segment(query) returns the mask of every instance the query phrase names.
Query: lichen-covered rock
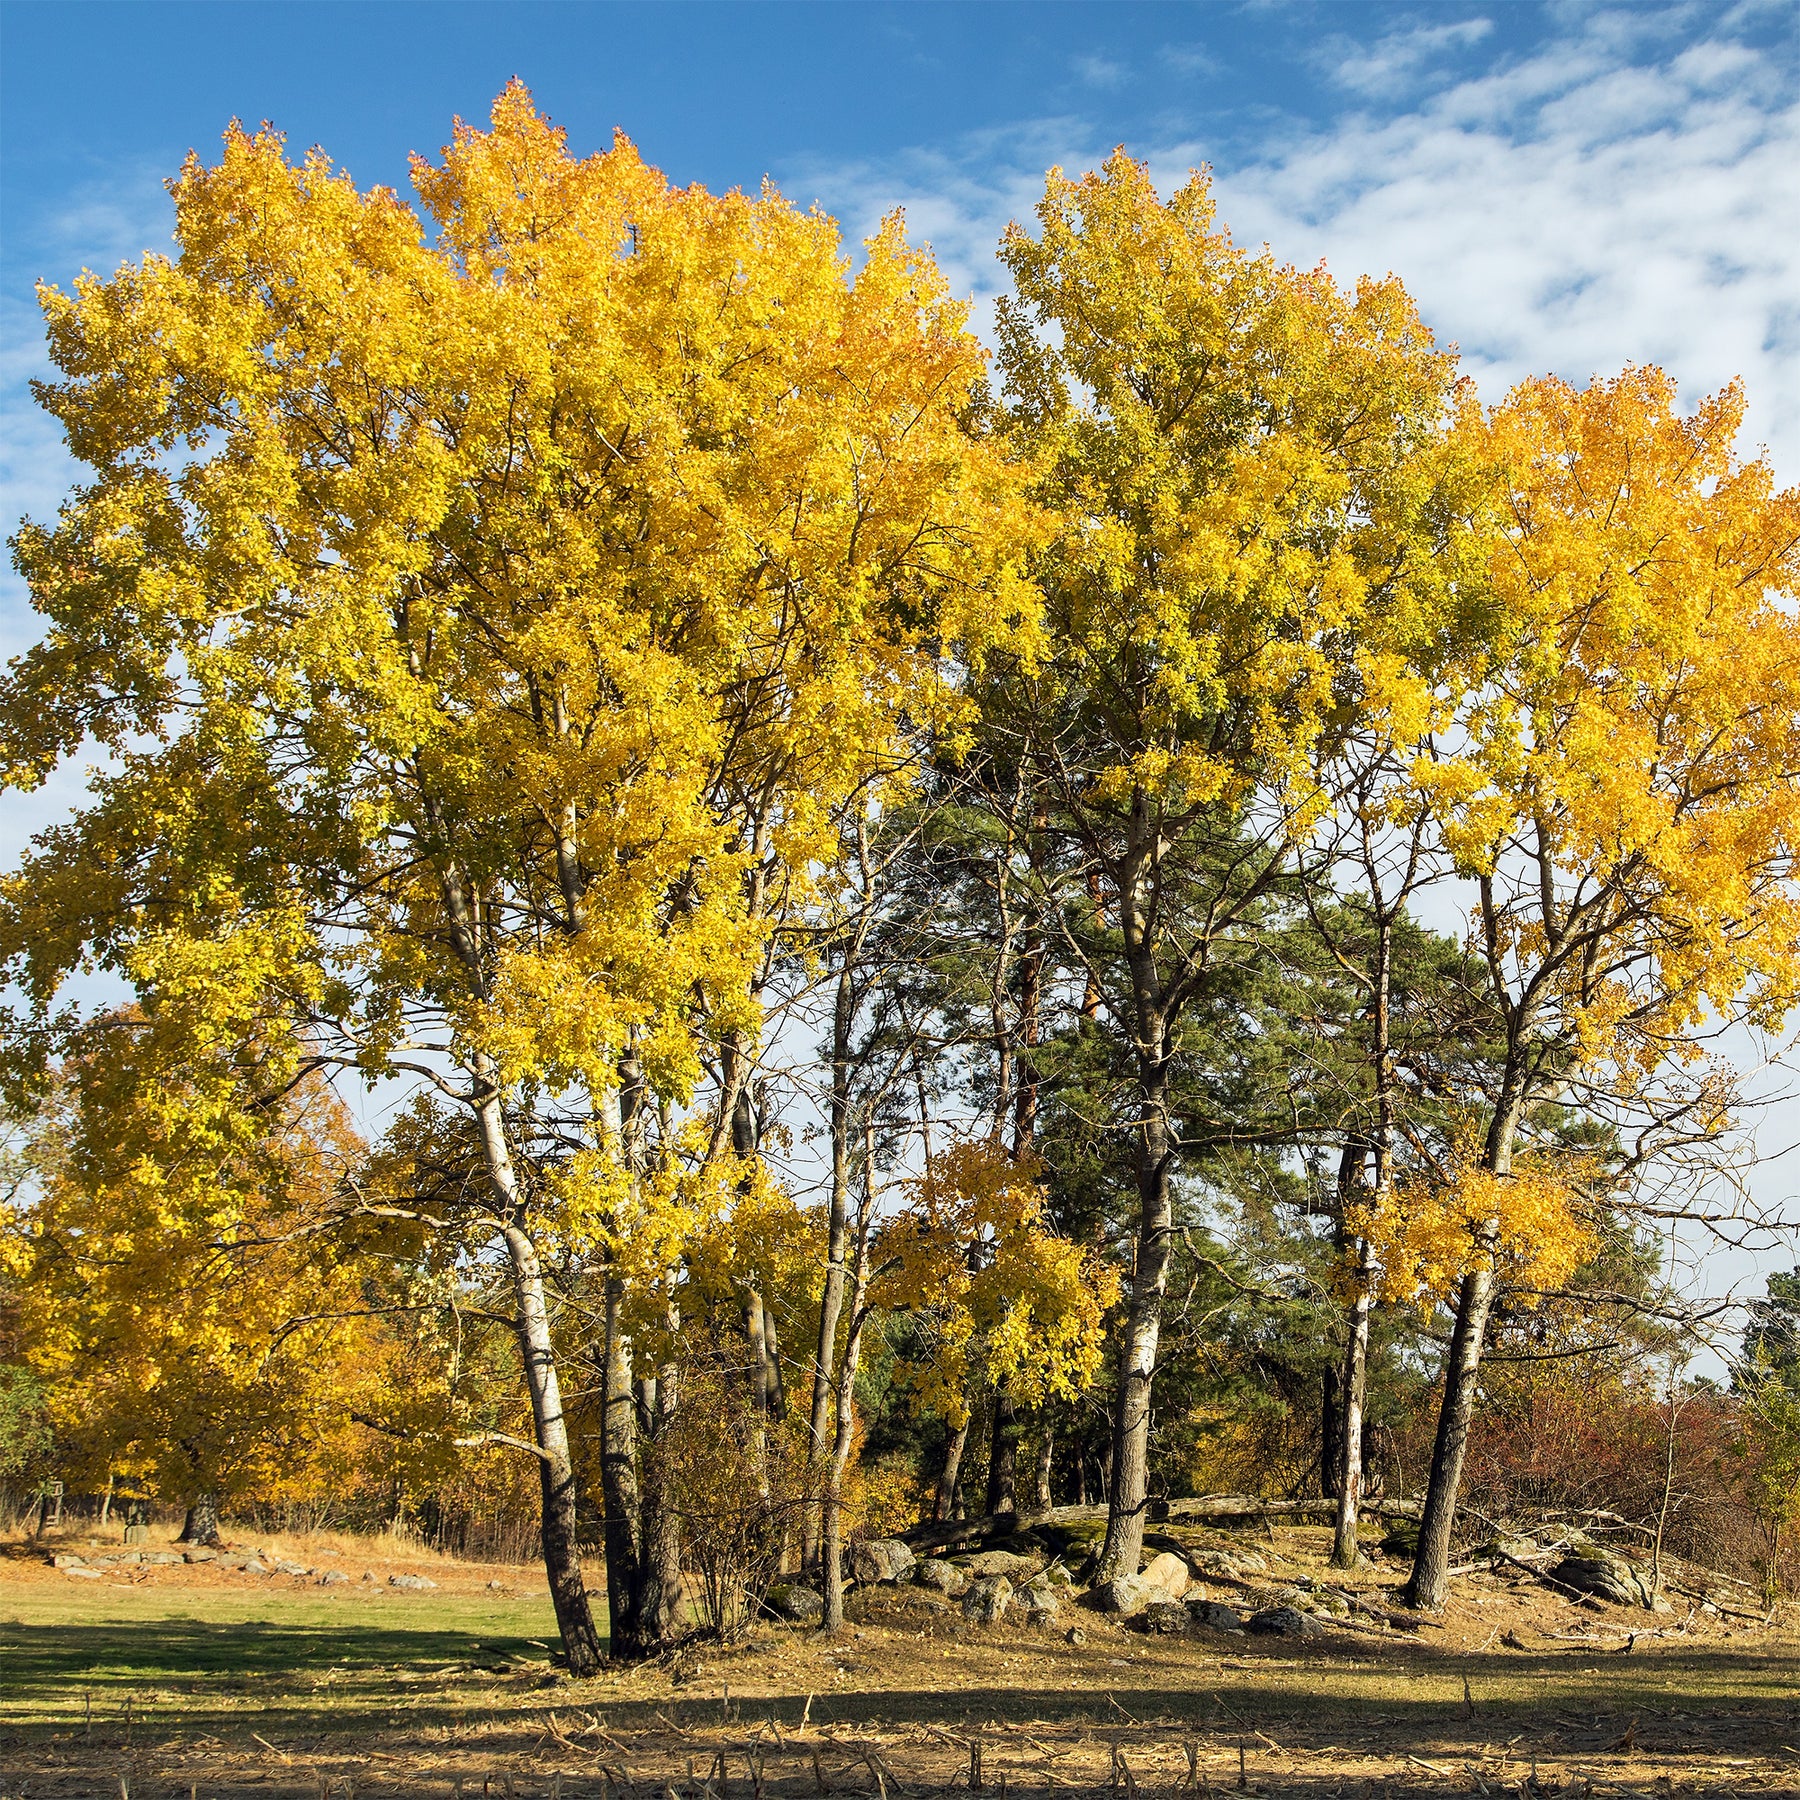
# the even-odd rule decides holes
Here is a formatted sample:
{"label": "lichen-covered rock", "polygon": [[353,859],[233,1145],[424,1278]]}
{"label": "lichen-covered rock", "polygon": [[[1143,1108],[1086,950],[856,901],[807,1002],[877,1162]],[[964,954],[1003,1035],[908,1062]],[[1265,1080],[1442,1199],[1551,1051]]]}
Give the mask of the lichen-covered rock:
{"label": "lichen-covered rock", "polygon": [[1139,1576],[1133,1575],[1101,1584],[1093,1590],[1094,1602],[1100,1610],[1125,1618],[1136,1617],[1153,1600],[1168,1599],[1168,1595]]}
{"label": "lichen-covered rock", "polygon": [[71,1553],[56,1553],[49,1559],[52,1567],[59,1569],[77,1569],[87,1567],[86,1560],[81,1556]]}
{"label": "lichen-covered rock", "polygon": [[391,1587],[411,1591],[417,1591],[435,1589],[438,1584],[430,1578],[411,1574],[391,1574],[387,1581]]}
{"label": "lichen-covered rock", "polygon": [[1204,1598],[1187,1600],[1185,1607],[1194,1626],[1212,1630],[1240,1632],[1244,1629],[1243,1619],[1237,1610],[1223,1603]]}
{"label": "lichen-covered rock", "polygon": [[1551,1571],[1553,1579],[1566,1585],[1621,1605],[1641,1607],[1660,1612],[1672,1611],[1670,1603],[1654,1589],[1647,1575],[1622,1558],[1596,1549],[1586,1553],[1566,1558]]}
{"label": "lichen-covered rock", "polygon": [[1269,1566],[1266,1559],[1254,1551],[1230,1549],[1208,1551],[1194,1556],[1192,1566],[1199,1574],[1217,1579],[1239,1581],[1265,1573]]}
{"label": "lichen-covered rock", "polygon": [[1013,1590],[1010,1580],[1003,1574],[979,1576],[972,1582],[962,1601],[962,1610],[965,1618],[976,1623],[995,1623],[1003,1618],[1011,1601]]}
{"label": "lichen-covered rock", "polygon": [[1249,1618],[1246,1628],[1249,1632],[1261,1635],[1272,1635],[1295,1639],[1310,1639],[1327,1635],[1330,1628],[1318,1617],[1290,1605],[1282,1605],[1263,1609]]}
{"label": "lichen-covered rock", "polygon": [[1191,1622],[1187,1607],[1177,1600],[1161,1599],[1150,1602],[1145,1608],[1142,1616],[1145,1632],[1160,1635],[1185,1635],[1190,1629]]}
{"label": "lichen-covered rock", "polygon": [[347,1574],[340,1570],[327,1570],[317,1577],[317,1585],[327,1586],[346,1585],[350,1582]]}
{"label": "lichen-covered rock", "polygon": [[765,1599],[766,1608],[778,1618],[801,1624],[817,1622],[822,1616],[824,1607],[823,1596],[800,1582],[781,1582],[770,1586]]}
{"label": "lichen-covered rock", "polygon": [[1039,1574],[1019,1588],[1015,1597],[1026,1610],[1029,1621],[1035,1624],[1045,1624],[1054,1619],[1066,1589],[1050,1581],[1045,1574]]}
{"label": "lichen-covered rock", "polygon": [[976,1577],[1004,1576],[1010,1579],[1035,1574],[1044,1566],[1045,1558],[1040,1554],[1024,1554],[1014,1551],[991,1549],[970,1556],[965,1560],[970,1573]]}
{"label": "lichen-covered rock", "polygon": [[849,1561],[852,1576],[859,1583],[895,1582],[904,1579],[912,1569],[916,1559],[910,1547],[896,1539],[872,1540],[857,1544],[851,1550]]}
{"label": "lichen-covered rock", "polygon": [[[313,1572],[309,1566],[286,1560],[273,1563],[273,1572],[284,1575],[303,1577]],[[427,1586],[436,1586],[426,1578],[409,1578],[408,1586],[413,1581],[421,1582]]]}
{"label": "lichen-covered rock", "polygon": [[966,1569],[941,1558],[930,1558],[917,1561],[912,1570],[913,1579],[918,1585],[929,1588],[952,1598],[958,1597],[967,1591],[972,1578]]}

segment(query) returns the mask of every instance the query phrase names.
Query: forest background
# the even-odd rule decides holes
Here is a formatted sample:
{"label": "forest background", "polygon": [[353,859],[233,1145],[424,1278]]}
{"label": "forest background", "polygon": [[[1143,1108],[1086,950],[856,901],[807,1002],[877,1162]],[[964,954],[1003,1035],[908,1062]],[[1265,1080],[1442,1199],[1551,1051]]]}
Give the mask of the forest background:
{"label": "forest background", "polygon": [[[802,635],[801,681],[775,715],[753,714],[766,737],[748,763],[663,727],[657,817],[671,817],[671,794],[701,835],[652,853],[641,831],[612,816],[606,861],[629,872],[604,903],[644,936],[594,964],[545,951],[551,889],[561,894],[563,940],[579,944],[593,845],[559,840],[554,820],[572,805],[580,840],[645,746],[621,741],[580,771],[553,768],[563,727],[532,748],[510,740],[494,766],[520,786],[547,833],[541,852],[507,837],[513,923],[486,929],[494,964],[457,949],[496,1021],[473,1032],[414,949],[379,971],[388,999],[358,1019],[352,1061],[379,1073],[427,1004],[470,1061],[472,1107],[490,1191],[443,1231],[419,1226],[419,1170],[469,1206],[467,1146],[415,1115],[374,1153],[304,1070],[344,1056],[339,935],[378,929],[399,945],[460,931],[451,882],[430,903],[449,921],[419,934],[418,895],[392,890],[379,925],[333,910],[269,923],[278,881],[254,907],[253,943],[220,910],[218,876],[183,903],[224,962],[172,964],[161,928],[145,934],[132,880],[192,884],[202,862],[241,886],[246,849],[214,829],[246,798],[180,815],[209,821],[206,844],[174,849],[133,825],[118,881],[96,888],[92,855],[40,862],[39,892],[14,888],[16,938],[42,972],[101,941],[137,983],[141,1008],[62,1039],[15,1034],[16,1069],[61,1064],[22,1194],[32,1209],[35,1256],[50,1219],[44,1180],[122,1235],[37,1316],[25,1356],[64,1388],[61,1452],[190,1499],[298,1478],[309,1447],[313,1505],[379,1470],[389,1511],[496,1484],[501,1505],[518,1472],[504,1439],[537,1439],[556,1581],[558,1509],[605,1486],[608,1471],[580,1468],[582,1431],[559,1472],[555,1364],[594,1367],[571,1411],[600,1455],[605,1425],[580,1419],[580,1400],[604,1399],[615,1347],[628,1335],[641,1358],[632,1405],[610,1410],[644,1425],[645,1443],[613,1445],[611,1475],[635,1474],[640,1491],[608,1510],[638,1519],[608,1575],[637,1557],[645,1573],[623,1613],[655,1638],[656,1572],[681,1537],[643,1519],[686,1518],[690,1557],[721,1496],[751,1485],[791,1555],[832,1531],[838,1475],[875,1473],[850,1497],[865,1528],[895,1522],[928,1497],[968,1419],[979,1455],[982,1502],[1026,1484],[1004,1467],[1021,1431],[1058,1497],[1118,1495],[1107,1554],[1134,1559],[1130,1521],[1146,1488],[1344,1486],[1343,1354],[1374,1320],[1370,1472],[1398,1488],[1432,1455],[1405,1422],[1429,1424],[1436,1300],[1483,1343],[1491,1275],[1505,1275],[1495,1344],[1529,1344],[1543,1377],[1522,1381],[1499,1410],[1538,1455],[1559,1377],[1580,1369],[1583,1422],[1592,1422],[1593,1364],[1606,1368],[1623,1411],[1602,1435],[1653,1447],[1664,1419],[1682,1410],[1722,1473],[1743,1476],[1742,1399],[1705,1398],[1688,1381],[1671,1327],[1693,1323],[1695,1289],[1671,1285],[1664,1237],[1679,1208],[1741,1214],[1762,1207],[1766,1192],[1725,1201],[1698,1158],[1726,1129],[1722,1068],[1663,1055],[1673,1040],[1745,1006],[1773,1026],[1784,1008],[1791,754],[1772,732],[1790,666],[1780,604],[1768,611],[1752,579],[1791,590],[1789,503],[1733,467],[1731,399],[1681,425],[1654,378],[1525,391],[1490,421],[1453,382],[1391,284],[1354,301],[1317,281],[1224,253],[1198,186],[1171,213],[1122,161],[1083,195],[1052,196],[1040,249],[1018,240],[1007,258],[1027,309],[1002,326],[1000,411],[968,410],[975,368],[927,273],[878,247],[837,330],[876,330],[891,349],[896,319],[922,297],[937,323],[895,368],[944,435],[897,451],[874,422],[894,394],[860,395],[873,453],[912,482],[888,529],[908,548],[858,573],[855,549],[805,565],[794,592],[830,596],[833,651]],[[1749,613],[1713,612],[1703,714],[1731,719],[1731,803],[1671,860],[1632,863],[1668,819],[1648,823],[1615,782],[1603,830],[1582,807],[1646,684],[1690,681],[1691,644],[1641,631],[1698,584]],[[1564,623],[1570,580],[1615,598],[1619,551],[1551,472],[1574,445],[1616,473],[1622,445],[1657,471],[1624,484],[1675,509],[1631,524],[1664,543],[1671,524],[1705,554],[1643,578],[1633,561],[1638,598],[1611,622],[1606,656],[1553,631],[1541,666],[1519,658],[1534,603]],[[27,778],[98,727],[114,702],[80,695],[137,691],[128,733],[155,716],[151,662],[97,674],[100,640],[55,651],[11,695],[16,767]],[[1556,890],[1544,942],[1506,918],[1509,906],[1543,899],[1538,882],[1444,916],[1415,901],[1424,926],[1457,917],[1451,937],[1394,918],[1380,882],[1420,871],[1394,844],[1429,840],[1430,879],[1479,883],[1499,845],[1545,831],[1547,791],[1572,885]],[[1261,485],[1235,484],[1243,422],[1157,410],[1226,317],[1269,343],[1331,348],[1321,367],[1254,359],[1236,371],[1238,403],[1276,423],[1254,457]],[[774,207],[701,208],[679,230],[787,234],[788,254],[823,283],[806,298],[836,318],[816,231]],[[1627,896],[1595,929],[1621,959],[1570,984],[1555,965],[1586,879]],[[1150,831],[1164,960],[1147,977],[1132,934],[1140,930],[1130,843],[1147,812],[1179,821]],[[233,198],[268,148],[242,144],[237,171],[190,187],[205,236],[244,214]],[[130,442],[157,422],[110,419],[96,459],[119,470],[108,506],[140,504]],[[835,428],[854,431],[837,364],[789,367],[777,392],[814,394]],[[733,1471],[683,1464],[680,1423],[715,1416],[744,1461]],[[1173,231],[1187,287],[1169,292],[1119,245]],[[127,341],[71,324],[63,344],[69,374],[102,370]],[[67,534],[61,547],[23,542],[41,591],[75,600]],[[1689,739],[1686,765],[1654,765],[1704,815],[1711,739]],[[1538,483],[1543,516],[1581,520],[1524,554],[1539,522],[1513,505],[1513,537],[1490,508]],[[1518,744],[1483,708],[1459,713],[1459,698],[1505,693],[1541,759],[1517,762]],[[160,339],[219,279],[139,299]],[[216,528],[188,567],[193,592],[268,578],[219,566]],[[812,1245],[807,1178],[827,1167],[842,1230]],[[172,391],[217,395],[244,378],[223,362],[182,364]],[[1537,1160],[1521,1179],[1496,1133],[1510,1090]],[[499,1305],[482,1285],[497,1272],[473,1241],[497,1227],[509,1250],[513,1296]],[[487,206],[474,153],[441,178],[443,204]],[[1328,419],[1378,383],[1384,419],[1374,440]],[[1180,1328],[1159,1352],[1145,1296],[1173,1282]],[[1056,341],[1095,422],[1075,426],[1056,397]],[[623,162],[600,181],[605,205],[651,205]],[[731,478],[776,492],[793,442]],[[286,638],[227,657],[217,698]],[[1093,282],[1129,300],[1097,327],[1079,292]],[[306,680],[342,680],[330,638],[312,645]],[[1091,698],[1098,668],[1115,694],[1147,681],[1124,715]],[[524,1324],[530,1377],[520,1400],[506,1341]],[[1371,998],[1402,969],[1384,1049]],[[1059,533],[1056,517],[1116,520],[1119,536]],[[799,1435],[789,1495],[773,1473],[785,1428]],[[550,1223],[546,1249],[507,1238],[507,1220]],[[856,1246],[872,1304],[861,1371]],[[289,844],[268,860],[271,876],[324,846]],[[1169,612],[1170,589],[1212,597],[1181,620]],[[25,1268],[25,1304],[55,1288],[40,1266]],[[1543,720],[1573,734],[1559,739],[1545,788]],[[645,705],[694,699],[658,676]],[[356,551],[417,579],[390,545]],[[519,920],[542,967],[521,981]],[[167,1281],[174,1246],[195,1258],[178,1288]],[[196,1309],[194,1295],[214,1276],[223,1311]],[[1519,551],[1511,591],[1490,550]],[[697,887],[690,872],[721,857],[739,859]],[[1358,856],[1361,824],[1378,821],[1379,849]],[[1628,652],[1655,662],[1611,687]],[[1480,42],[1473,18],[1436,50]],[[1121,670],[1118,653],[1145,643],[1158,654]],[[512,1059],[515,1073],[490,1081],[479,1059]],[[631,1097],[655,1092],[666,1110],[653,1121]],[[1163,1120],[1184,1143],[1145,1149]],[[1606,728],[1599,740],[1584,701],[1595,689]],[[1252,569],[1245,543],[1285,547]],[[685,442],[695,423],[677,407],[669,427]],[[756,638],[765,657],[793,616]],[[316,1305],[332,1284],[359,1304]],[[1360,912],[1355,869],[1377,881]],[[1141,1390],[1158,1373],[1158,1424]],[[1059,205],[1078,235],[1059,249]],[[1568,1469],[1592,1472],[1592,1451],[1574,1451]],[[819,1146],[805,1146],[808,1116],[822,1125]]]}

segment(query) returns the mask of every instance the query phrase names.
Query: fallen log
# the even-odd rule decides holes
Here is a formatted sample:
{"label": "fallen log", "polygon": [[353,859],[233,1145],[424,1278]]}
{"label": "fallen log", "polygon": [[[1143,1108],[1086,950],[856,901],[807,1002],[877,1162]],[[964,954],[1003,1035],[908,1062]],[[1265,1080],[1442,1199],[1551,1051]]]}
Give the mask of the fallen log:
{"label": "fallen log", "polygon": [[[1106,1523],[1110,1509],[1104,1504],[1061,1506],[1033,1513],[1001,1513],[955,1522],[924,1521],[896,1535],[911,1547],[941,1550],[1009,1535],[1035,1527]],[[1171,1522],[1252,1521],[1335,1517],[1336,1503],[1333,1499],[1270,1500],[1248,1495],[1211,1495],[1146,1501],[1144,1510],[1147,1523],[1154,1525]],[[1379,1517],[1417,1517],[1418,1501],[1396,1500],[1365,1503],[1363,1513]]]}

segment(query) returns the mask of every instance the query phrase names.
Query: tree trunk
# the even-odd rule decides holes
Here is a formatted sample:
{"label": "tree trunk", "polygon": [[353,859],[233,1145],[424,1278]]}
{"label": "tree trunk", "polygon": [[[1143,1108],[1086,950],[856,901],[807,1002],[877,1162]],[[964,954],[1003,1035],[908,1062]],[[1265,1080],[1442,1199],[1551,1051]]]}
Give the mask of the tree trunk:
{"label": "tree trunk", "polygon": [[512,1264],[519,1343],[533,1415],[534,1437],[538,1450],[542,1515],[541,1538],[550,1594],[569,1671],[580,1679],[597,1674],[604,1661],[584,1582],[577,1534],[576,1483],[552,1342],[542,1272],[534,1247],[523,1229],[509,1223],[503,1234]]}
{"label": "tree trunk", "polygon": [[668,1503],[665,1471],[659,1444],[671,1426],[677,1401],[678,1372],[673,1364],[665,1364],[655,1376],[638,1382],[640,1423],[648,1421],[652,1440],[640,1475],[641,1553],[636,1605],[638,1627],[645,1650],[654,1653],[670,1646],[682,1625],[680,1544],[678,1524]]}
{"label": "tree trunk", "polygon": [[[1487,1324],[1495,1290],[1492,1226],[1475,1243],[1473,1265],[1460,1284],[1455,1326],[1445,1372],[1445,1383],[1413,1571],[1402,1592],[1405,1604],[1427,1610],[1440,1610],[1446,1599],[1452,1528],[1475,1402]],[[1509,1052],[1484,1148],[1485,1166],[1496,1175],[1510,1175],[1515,1136],[1528,1092],[1522,1045],[1532,1020],[1523,1009],[1509,1018]]]}
{"label": "tree trunk", "polygon": [[1112,1466],[1108,1474],[1109,1520],[1095,1578],[1098,1584],[1138,1573],[1145,1526],[1151,1410],[1163,1303],[1173,1246],[1172,1146],[1167,1119],[1168,1050],[1161,1019],[1153,1016],[1140,1024],[1140,1102],[1142,1117],[1137,1143],[1140,1218],[1114,1418]]}
{"label": "tree trunk", "polygon": [[615,1276],[607,1280],[605,1295],[605,1357],[602,1375],[602,1474],[606,1568],[610,1625],[609,1652],[614,1659],[635,1660],[647,1653],[636,1610],[642,1554],[635,1401],[632,1390],[632,1350],[622,1324],[623,1282]]}
{"label": "tree trunk", "polygon": [[176,1542],[217,1548],[221,1543],[216,1492],[203,1491],[194,1495],[189,1502],[183,1527]]}
{"label": "tree trunk", "polygon": [[1003,1380],[995,1392],[985,1510],[990,1515],[1016,1511],[1016,1468],[1019,1427],[1017,1408],[1008,1384]]}
{"label": "tree trunk", "polygon": [[1339,1496],[1343,1454],[1340,1395],[1342,1383],[1341,1370],[1329,1365],[1323,1370],[1320,1423],[1320,1486],[1323,1497],[1334,1499]]}
{"label": "tree trunk", "polygon": [[1054,1422],[1047,1406],[1039,1411],[1040,1427],[1037,1448],[1032,1504],[1034,1513],[1042,1514],[1049,1511],[1054,1503],[1051,1489],[1055,1439]]}
{"label": "tree trunk", "polygon": [[1460,1286],[1455,1328],[1446,1367],[1445,1385],[1413,1571],[1401,1595],[1406,1605],[1425,1610],[1440,1610],[1446,1598],[1453,1522],[1475,1400],[1482,1345],[1494,1288],[1492,1271],[1479,1266],[1465,1275]]}
{"label": "tree trunk", "polygon": [[[821,1560],[824,1592],[823,1629],[834,1634],[844,1626],[841,1526],[842,1483],[852,1446],[854,1427],[854,1395],[868,1277],[868,1247],[874,1205],[872,1193],[868,1196],[858,1225],[854,1272],[850,1286],[850,1317],[835,1394],[836,1419],[833,1445],[821,1513]],[[873,1184],[873,1151],[866,1158],[866,1180]]]}
{"label": "tree trunk", "polygon": [[1354,1569],[1359,1561],[1358,1526],[1363,1477],[1363,1424],[1371,1309],[1371,1299],[1365,1253],[1361,1284],[1350,1313],[1338,1418],[1339,1445],[1332,1567]]}
{"label": "tree trunk", "polygon": [[961,1423],[948,1433],[937,1484],[934,1517],[939,1522],[949,1522],[954,1514],[963,1458],[970,1434],[973,1412],[973,1407],[966,1409]]}

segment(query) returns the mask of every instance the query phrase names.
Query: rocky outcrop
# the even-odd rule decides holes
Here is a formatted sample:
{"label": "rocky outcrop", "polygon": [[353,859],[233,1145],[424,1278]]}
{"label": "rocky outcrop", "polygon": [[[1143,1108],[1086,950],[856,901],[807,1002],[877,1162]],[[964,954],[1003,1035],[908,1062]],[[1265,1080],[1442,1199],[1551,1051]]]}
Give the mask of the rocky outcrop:
{"label": "rocky outcrop", "polygon": [[997,1623],[1004,1617],[1013,1595],[1012,1584],[1004,1573],[977,1577],[961,1600],[964,1617],[975,1623]]}
{"label": "rocky outcrop", "polygon": [[1290,1605],[1283,1605],[1263,1609],[1250,1617],[1245,1628],[1253,1634],[1277,1636],[1292,1639],[1311,1639],[1326,1636],[1331,1628],[1317,1616]]}
{"label": "rocky outcrop", "polygon": [[929,1558],[916,1562],[911,1573],[916,1584],[952,1598],[958,1597],[967,1591],[972,1578],[967,1570],[945,1559]]}
{"label": "rocky outcrop", "polygon": [[1560,1562],[1550,1571],[1552,1579],[1566,1586],[1620,1605],[1639,1607],[1663,1613],[1673,1611],[1670,1603],[1655,1590],[1648,1575],[1621,1557],[1590,1546]]}
{"label": "rocky outcrop", "polygon": [[793,1623],[804,1624],[815,1623],[822,1618],[824,1607],[823,1597],[816,1591],[799,1582],[781,1582],[771,1586],[765,1598],[765,1608],[778,1618]]}
{"label": "rocky outcrop", "polygon": [[1244,1628],[1243,1618],[1237,1610],[1223,1603],[1207,1599],[1191,1599],[1186,1602],[1186,1608],[1193,1626],[1211,1630],[1241,1632]]}
{"label": "rocky outcrop", "polygon": [[866,1584],[901,1581],[913,1570],[916,1558],[910,1547],[895,1538],[872,1540],[854,1545],[850,1553],[850,1571],[855,1581]]}

